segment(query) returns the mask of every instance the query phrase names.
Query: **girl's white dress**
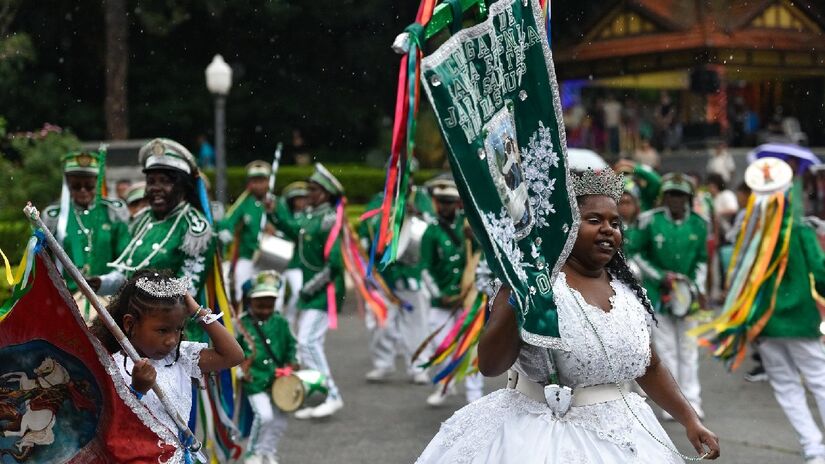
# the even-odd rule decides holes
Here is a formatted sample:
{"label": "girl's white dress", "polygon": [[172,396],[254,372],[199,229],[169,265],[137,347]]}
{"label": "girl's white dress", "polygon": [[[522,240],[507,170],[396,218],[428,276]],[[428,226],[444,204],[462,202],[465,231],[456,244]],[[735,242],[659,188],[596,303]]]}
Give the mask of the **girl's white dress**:
{"label": "girl's white dress", "polygon": [[[630,409],[621,398],[603,403],[573,407],[561,418],[555,417],[545,402],[538,402],[515,389],[505,388],[492,393],[464,407],[447,420],[419,458],[418,463],[612,464],[643,463],[657,464],[682,463],[682,459],[659,443],[640,425],[639,421],[660,440],[673,449],[673,445],[644,398],[634,393],[625,393]],[[629,381],[643,375],[650,360],[650,334],[651,318],[631,289],[614,278],[611,283],[615,294],[611,299],[612,308],[609,313],[587,303],[578,291],[569,287],[564,274],[560,272],[553,286],[559,317],[560,334],[566,345],[565,350],[552,350],[524,344],[513,368],[520,377],[547,386],[551,373],[550,352],[562,383],[573,388]],[[585,316],[584,311],[598,332],[610,358],[611,368],[601,346]]]}
{"label": "girl's white dress", "polygon": [[[156,383],[160,386],[170,402],[185,421],[188,421],[192,404],[192,379],[200,379],[202,374],[199,366],[200,352],[209,346],[205,343],[182,341],[180,345],[180,355],[175,363],[176,352],[174,351],[161,360],[149,360],[150,364],[156,369]],[[152,413],[158,421],[169,428],[177,437],[179,430],[175,422],[165,409],[156,394],[151,389],[143,397],[141,401]],[[119,351],[113,355],[115,363],[118,367],[127,386],[131,384],[131,374],[134,364],[123,352]]]}

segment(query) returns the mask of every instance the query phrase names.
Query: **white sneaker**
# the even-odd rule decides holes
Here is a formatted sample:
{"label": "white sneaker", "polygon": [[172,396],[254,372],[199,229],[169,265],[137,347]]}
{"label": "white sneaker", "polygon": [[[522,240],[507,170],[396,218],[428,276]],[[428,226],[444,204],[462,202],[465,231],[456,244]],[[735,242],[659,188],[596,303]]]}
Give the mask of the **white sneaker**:
{"label": "white sneaker", "polygon": [[390,378],[394,371],[390,369],[380,368],[374,368],[365,375],[365,379],[369,382],[385,382]]}
{"label": "white sneaker", "polygon": [[422,371],[416,373],[411,376],[411,380],[413,384],[423,385],[430,384],[431,380],[428,375],[426,371]]}
{"label": "white sneaker", "polygon": [[339,398],[329,398],[318,406],[313,409],[311,417],[314,418],[323,418],[331,416],[339,410],[343,408],[343,401]]}
{"label": "white sneaker", "polygon": [[434,407],[438,407],[443,405],[448,397],[454,393],[454,389],[452,387],[448,387],[447,391],[444,390],[442,385],[438,385],[436,389],[433,393],[429,395],[426,401],[428,405]]}
{"label": "white sneaker", "polygon": [[264,459],[262,455],[257,454],[253,454],[244,459],[244,464],[264,464]]}
{"label": "white sneaker", "polygon": [[474,391],[472,392],[468,391],[465,396],[466,396],[466,400],[468,404],[473,402],[483,397],[484,396],[482,391]]}
{"label": "white sneaker", "polygon": [[820,457],[814,457],[806,459],[805,464],[825,464],[825,457],[818,456]]}
{"label": "white sneaker", "polygon": [[313,415],[314,408],[308,407],[304,408],[302,408],[298,410],[293,414],[296,419],[303,420],[312,419]]}
{"label": "white sneaker", "polygon": [[268,464],[278,464],[278,462],[277,458],[275,454],[267,454],[266,457]]}

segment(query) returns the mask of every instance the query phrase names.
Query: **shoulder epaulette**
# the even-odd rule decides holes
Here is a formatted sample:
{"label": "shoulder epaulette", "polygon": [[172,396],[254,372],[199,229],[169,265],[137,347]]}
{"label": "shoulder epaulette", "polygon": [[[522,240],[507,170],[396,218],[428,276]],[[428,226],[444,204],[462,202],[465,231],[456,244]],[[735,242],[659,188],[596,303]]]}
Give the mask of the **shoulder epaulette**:
{"label": "shoulder epaulette", "polygon": [[207,249],[212,239],[211,227],[202,213],[193,207],[189,207],[184,214],[187,225],[181,248],[182,251],[191,256],[199,256]]}
{"label": "shoulder epaulette", "polygon": [[664,207],[657,207],[640,213],[638,220],[638,227],[643,228],[647,227],[652,219],[656,214],[662,214],[666,211]]}
{"label": "shoulder epaulette", "polygon": [[124,202],[118,199],[111,199],[103,198],[101,204],[107,208],[110,221],[124,222],[128,222],[130,217],[129,211]]}

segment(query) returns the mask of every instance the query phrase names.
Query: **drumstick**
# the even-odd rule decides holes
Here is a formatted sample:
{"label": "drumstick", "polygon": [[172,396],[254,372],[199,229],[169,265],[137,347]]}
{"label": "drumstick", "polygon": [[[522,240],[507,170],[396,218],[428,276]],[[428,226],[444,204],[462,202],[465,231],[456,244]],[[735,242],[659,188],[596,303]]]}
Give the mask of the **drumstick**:
{"label": "drumstick", "polygon": [[[65,271],[74,279],[79,289],[96,310],[99,317],[107,328],[115,337],[120,346],[133,362],[137,363],[141,358],[129,340],[112,318],[108,311],[104,309],[100,301],[78,269],[71,260],[42,221],[39,211],[29,202],[23,211],[26,216],[33,225],[43,233],[48,247],[63,266]],[[200,454],[201,444],[188,427],[187,422],[180,416],[159,385],[155,382],[151,387],[164,407],[186,438],[181,443],[192,440],[189,450],[194,454]]]}

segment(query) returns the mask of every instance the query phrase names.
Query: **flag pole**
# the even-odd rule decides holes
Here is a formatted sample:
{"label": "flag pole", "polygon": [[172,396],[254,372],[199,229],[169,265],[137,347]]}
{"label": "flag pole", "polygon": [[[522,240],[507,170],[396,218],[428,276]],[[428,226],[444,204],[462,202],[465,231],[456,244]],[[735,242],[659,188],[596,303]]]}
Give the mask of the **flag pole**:
{"label": "flag pole", "polygon": [[[43,232],[47,245],[57,259],[62,264],[64,269],[76,283],[79,289],[95,309],[106,327],[115,337],[127,356],[134,362],[138,362],[141,358],[129,340],[102,304],[79,270],[74,264],[41,219],[39,211],[30,203],[22,210],[27,218],[35,227]],[[191,444],[187,448],[194,454],[199,454],[201,449],[202,445],[189,428],[186,421],[182,418],[158,384],[154,383],[151,388],[185,437],[182,441],[182,446],[191,439]]]}

